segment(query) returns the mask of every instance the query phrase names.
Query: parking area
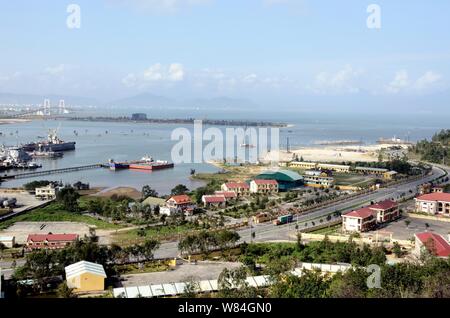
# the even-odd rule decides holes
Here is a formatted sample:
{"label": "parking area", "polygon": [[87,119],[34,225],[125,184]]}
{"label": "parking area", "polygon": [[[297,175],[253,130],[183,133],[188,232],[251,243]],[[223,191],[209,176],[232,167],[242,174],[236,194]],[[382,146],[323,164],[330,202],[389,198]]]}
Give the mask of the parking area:
{"label": "parking area", "polygon": [[180,265],[175,269],[163,272],[146,273],[140,274],[123,275],[122,277],[123,281],[121,283],[123,287],[127,287],[145,285],[179,282],[183,282],[192,279],[199,281],[200,280],[205,280],[218,279],[219,275],[225,268],[232,269],[240,267],[241,263],[221,262],[199,262],[196,264],[193,263],[189,264],[187,263]]}
{"label": "parking area", "polygon": [[[12,190],[8,189],[0,189],[0,198],[7,198],[9,199],[14,198],[17,200],[16,207],[13,208],[13,213],[19,213],[29,209],[37,207],[43,205],[47,203],[47,201],[43,201],[35,198],[35,196],[25,191]],[[0,217],[0,221],[3,219],[4,215]]]}
{"label": "parking area", "polygon": [[414,235],[416,233],[427,231],[434,232],[438,234],[442,235],[447,239],[450,232],[450,222],[446,222],[433,220],[422,219],[407,217],[405,217],[390,223],[381,230],[388,232],[392,232],[393,238],[397,239],[406,240],[411,239]]}
{"label": "parking area", "polygon": [[16,239],[16,243],[21,244],[26,243],[27,238],[29,234],[46,234],[50,233],[57,234],[77,234],[81,237],[85,235],[89,235],[89,226],[85,224],[72,222],[18,222],[13,225],[5,230],[0,231],[0,236],[14,236]]}

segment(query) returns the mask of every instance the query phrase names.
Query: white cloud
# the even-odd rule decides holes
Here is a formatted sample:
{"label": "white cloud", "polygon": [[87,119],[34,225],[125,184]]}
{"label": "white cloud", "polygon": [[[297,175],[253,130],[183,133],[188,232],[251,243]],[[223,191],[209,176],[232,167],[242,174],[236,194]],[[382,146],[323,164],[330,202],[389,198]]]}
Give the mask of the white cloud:
{"label": "white cloud", "polygon": [[172,81],[181,81],[185,78],[184,77],[185,74],[183,65],[178,63],[174,63],[169,66],[168,77],[168,79]]}
{"label": "white cloud", "polygon": [[428,91],[438,88],[438,84],[441,82],[442,76],[439,74],[432,71],[427,71],[421,76],[415,80],[411,79],[406,70],[401,70],[396,72],[393,80],[387,85],[386,89],[388,93],[425,93]]}
{"label": "white cloud", "polygon": [[312,91],[317,94],[341,94],[356,93],[360,91],[360,89],[357,84],[357,80],[363,72],[360,70],[356,70],[350,65],[346,65],[343,69],[338,71],[334,73],[322,72],[316,75],[315,82],[312,86],[308,87]]}
{"label": "white cloud", "polygon": [[143,76],[144,80],[149,81],[158,81],[162,80],[164,76],[163,73],[164,72],[163,67],[161,64],[158,63],[151,66],[147,69],[144,71]]}
{"label": "white cloud", "polygon": [[432,72],[434,71],[427,71],[426,73],[416,80],[415,84],[415,88],[419,90],[423,90],[431,87],[437,83],[442,79],[442,75]]}
{"label": "white cloud", "polygon": [[136,74],[131,72],[122,79],[122,83],[127,87],[142,87],[147,85],[151,83],[174,82],[179,82],[184,80],[185,74],[184,66],[179,63],[173,63],[168,66],[165,66],[159,63],[156,63],[143,71],[143,72]]}
{"label": "white cloud", "polygon": [[406,88],[410,85],[410,81],[408,73],[406,70],[399,70],[401,71],[397,71],[395,75],[393,80],[389,83],[387,87],[387,91],[393,93],[397,93]]}
{"label": "white cloud", "polygon": [[137,77],[133,74],[131,73],[122,79],[122,83],[127,87],[133,87],[135,86],[137,82]]}
{"label": "white cloud", "polygon": [[44,71],[44,73],[48,74],[49,75],[56,76],[63,75],[65,72],[73,70],[75,67],[71,65],[65,64],[58,64],[60,65],[46,67]]}

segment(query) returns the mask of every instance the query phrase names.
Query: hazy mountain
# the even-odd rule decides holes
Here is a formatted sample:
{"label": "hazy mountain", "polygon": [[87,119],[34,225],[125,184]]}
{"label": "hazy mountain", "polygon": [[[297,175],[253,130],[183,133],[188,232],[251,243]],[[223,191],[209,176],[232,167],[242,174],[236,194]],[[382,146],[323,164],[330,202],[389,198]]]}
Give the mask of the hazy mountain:
{"label": "hazy mountain", "polygon": [[138,95],[124,98],[105,103],[105,106],[120,107],[146,108],[175,107],[179,106],[179,102],[173,99],[168,98],[163,96],[154,95],[149,93],[144,93]]}
{"label": "hazy mountain", "polygon": [[0,93],[0,104],[22,105],[31,104],[35,105],[44,103],[44,99],[49,99],[52,105],[57,105],[61,99],[65,100],[66,105],[75,106],[92,106],[98,104],[98,101],[95,99],[87,97],[74,96],[56,95],[46,95],[24,94]]}
{"label": "hazy mountain", "polygon": [[255,103],[249,100],[226,97],[206,98],[202,98],[182,100],[172,99],[167,97],[155,95],[148,93],[142,94],[117,100],[105,103],[106,106],[119,107],[148,108],[192,108],[224,109],[231,109],[253,108],[257,106]]}
{"label": "hazy mountain", "polygon": [[218,98],[200,99],[196,99],[188,100],[184,102],[185,106],[190,106],[200,108],[211,108],[227,110],[240,109],[253,109],[258,108],[258,105],[254,102],[250,100],[246,99],[242,99],[226,97],[216,97]]}

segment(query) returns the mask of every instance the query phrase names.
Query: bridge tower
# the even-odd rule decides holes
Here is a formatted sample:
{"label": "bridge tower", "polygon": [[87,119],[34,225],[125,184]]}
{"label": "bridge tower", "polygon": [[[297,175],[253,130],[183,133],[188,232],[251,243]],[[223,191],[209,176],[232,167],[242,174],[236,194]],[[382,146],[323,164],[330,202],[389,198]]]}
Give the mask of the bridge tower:
{"label": "bridge tower", "polygon": [[65,100],[61,99],[59,102],[58,110],[59,114],[64,114],[66,113]]}
{"label": "bridge tower", "polygon": [[51,114],[51,104],[49,99],[45,99],[44,101],[43,110],[43,115],[46,116],[50,116]]}

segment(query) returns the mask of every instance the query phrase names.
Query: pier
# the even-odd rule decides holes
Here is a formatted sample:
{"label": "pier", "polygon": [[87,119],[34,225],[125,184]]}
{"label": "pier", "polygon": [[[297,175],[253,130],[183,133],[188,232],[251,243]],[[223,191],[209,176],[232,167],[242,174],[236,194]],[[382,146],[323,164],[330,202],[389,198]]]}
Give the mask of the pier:
{"label": "pier", "polygon": [[105,164],[90,164],[92,165],[87,165],[81,166],[71,167],[56,169],[40,171],[36,171],[24,173],[21,173],[13,175],[5,175],[0,178],[4,180],[20,179],[31,178],[41,176],[56,174],[74,172],[78,171],[94,169],[107,167],[107,165]]}

